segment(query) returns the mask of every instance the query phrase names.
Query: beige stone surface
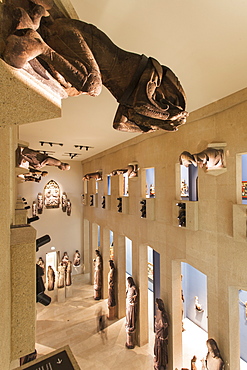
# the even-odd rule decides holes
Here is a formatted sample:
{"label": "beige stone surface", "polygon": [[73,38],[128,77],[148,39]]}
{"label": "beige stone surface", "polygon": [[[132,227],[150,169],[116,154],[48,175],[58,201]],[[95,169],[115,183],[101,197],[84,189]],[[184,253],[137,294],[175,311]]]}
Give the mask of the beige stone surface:
{"label": "beige stone surface", "polygon": [[[160,253],[161,263],[161,294],[169,313],[172,325],[169,348],[169,370],[181,366],[181,339],[180,310],[177,306],[180,289],[181,262],[187,262],[207,276],[208,312],[208,335],[215,338],[227,363],[226,369],[239,369],[239,359],[233,353],[239,353],[239,343],[235,342],[230,333],[238,333],[232,326],[239,320],[235,302],[238,289],[247,289],[247,277],[245,273],[245,262],[247,258],[246,221],[247,206],[240,204],[239,186],[241,187],[241,169],[239,165],[240,154],[247,152],[247,131],[246,126],[247,88],[190,114],[187,123],[174,133],[158,132],[142,135],[103,152],[83,162],[83,172],[94,172],[99,166],[103,171],[103,176],[133,160],[137,162],[140,168],[139,175],[129,189],[129,214],[118,214],[116,208],[116,199],[119,195],[118,181],[112,177],[111,209],[92,208],[83,206],[84,218],[89,224],[93,223],[114,231],[114,236],[124,235],[132,240],[133,256],[133,277],[140,285],[140,299],[139,314],[143,324],[137,334],[139,343],[143,343],[146,339],[147,326],[146,313],[147,300],[146,291],[147,276],[145,270],[146,246],[150,246]],[[200,167],[198,171],[198,202],[186,202],[188,217],[187,228],[178,228],[176,221],[175,204],[178,200],[179,178],[178,174],[179,168],[178,159],[181,152],[185,150],[194,153],[201,151],[209,146],[224,145],[226,168],[212,176]],[[154,218],[140,219],[139,202],[143,195],[143,180],[142,170],[149,167],[155,167],[155,179],[156,193],[153,212]],[[99,196],[105,195],[104,185],[99,191]],[[231,305],[235,307],[231,312]]]}

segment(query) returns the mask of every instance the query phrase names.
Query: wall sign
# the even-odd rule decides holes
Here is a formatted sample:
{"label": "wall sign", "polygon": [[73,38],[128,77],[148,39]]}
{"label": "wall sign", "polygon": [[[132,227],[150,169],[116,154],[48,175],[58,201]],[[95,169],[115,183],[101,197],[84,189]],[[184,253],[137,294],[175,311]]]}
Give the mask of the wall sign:
{"label": "wall sign", "polygon": [[69,347],[69,345],[58,350],[54,351],[47,355],[43,356],[40,358],[27,364],[17,368],[14,370],[20,370],[24,369],[33,370],[80,370],[80,368],[75,359]]}

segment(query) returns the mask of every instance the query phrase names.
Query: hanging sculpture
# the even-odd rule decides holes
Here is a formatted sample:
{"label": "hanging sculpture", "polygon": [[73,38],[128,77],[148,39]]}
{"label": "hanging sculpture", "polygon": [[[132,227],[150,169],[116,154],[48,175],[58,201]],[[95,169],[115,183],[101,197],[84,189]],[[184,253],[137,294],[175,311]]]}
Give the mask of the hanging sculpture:
{"label": "hanging sculpture", "polygon": [[6,0],[3,9],[5,27],[2,36],[4,43],[2,57],[9,65],[19,68],[32,67],[35,72],[41,75],[48,72],[57,80],[70,96],[84,94],[99,96],[103,85],[107,88],[119,103],[113,125],[114,129],[130,132],[149,132],[161,129],[169,131],[176,131],[179,126],[185,123],[188,114],[185,110],[186,103],[183,89],[176,75],[167,67],[162,65],[153,58],[122,50],[111,41],[106,34],[93,25],[77,20],[66,18],[56,6],[52,0],[21,0],[17,3],[13,0]]}

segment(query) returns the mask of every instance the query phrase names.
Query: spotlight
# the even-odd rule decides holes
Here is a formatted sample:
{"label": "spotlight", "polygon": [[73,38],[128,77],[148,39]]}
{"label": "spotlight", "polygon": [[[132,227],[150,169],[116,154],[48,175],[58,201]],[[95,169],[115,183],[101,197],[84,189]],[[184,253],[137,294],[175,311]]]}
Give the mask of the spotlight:
{"label": "spotlight", "polygon": [[49,235],[47,234],[37,239],[36,240],[36,252],[38,251],[40,247],[46,244],[51,241],[51,239]]}

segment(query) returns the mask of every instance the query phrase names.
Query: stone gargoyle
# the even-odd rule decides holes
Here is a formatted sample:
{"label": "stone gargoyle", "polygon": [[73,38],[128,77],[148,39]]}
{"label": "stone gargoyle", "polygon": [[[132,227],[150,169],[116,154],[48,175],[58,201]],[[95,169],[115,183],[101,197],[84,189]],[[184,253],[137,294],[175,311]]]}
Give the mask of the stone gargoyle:
{"label": "stone gargoyle", "polygon": [[192,154],[186,151],[182,152],[179,157],[179,161],[182,166],[183,164],[186,168],[187,167],[191,164],[192,164],[196,167],[198,166],[202,168],[203,167],[208,170],[213,169],[220,168],[224,168],[224,157],[223,159],[224,152],[222,149],[208,148],[199,153],[193,154]]}
{"label": "stone gargoyle", "polygon": [[102,172],[100,171],[95,171],[97,172],[89,173],[84,175],[82,180],[87,181],[89,181],[91,179],[95,179],[97,181],[101,181],[103,179],[102,176]]}
{"label": "stone gargoyle", "polygon": [[69,96],[83,94],[94,96],[99,95],[103,85],[109,90],[119,103],[113,124],[114,129],[129,132],[150,132],[160,129],[170,131],[176,131],[179,126],[185,123],[188,114],[185,110],[186,100],[184,91],[177,77],[168,67],[162,65],[153,58],[123,50],[114,44],[107,35],[93,25],[74,19],[66,18],[57,7],[52,0],[5,0],[3,6],[3,14],[4,26],[0,36],[1,56],[6,63],[17,68],[23,68],[29,63],[36,72],[42,75],[42,68],[60,83],[67,92]]}

